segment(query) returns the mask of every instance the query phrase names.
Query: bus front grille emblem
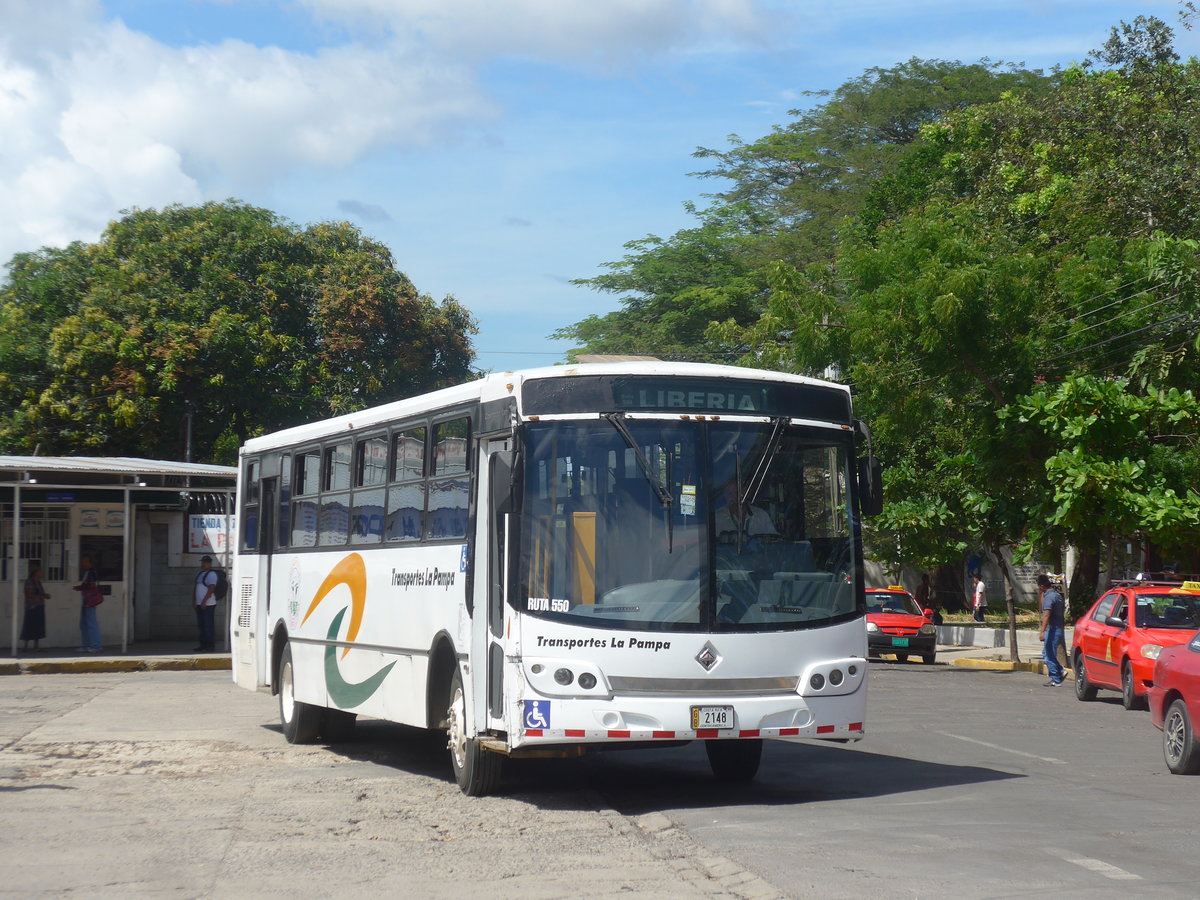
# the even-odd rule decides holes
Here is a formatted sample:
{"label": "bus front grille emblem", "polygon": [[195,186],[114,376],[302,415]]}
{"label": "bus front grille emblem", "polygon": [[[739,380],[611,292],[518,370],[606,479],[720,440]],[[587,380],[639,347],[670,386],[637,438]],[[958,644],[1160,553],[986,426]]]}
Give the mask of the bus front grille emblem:
{"label": "bus front grille emblem", "polygon": [[711,671],[722,659],[711,642],[707,642],[695,658],[706,671]]}

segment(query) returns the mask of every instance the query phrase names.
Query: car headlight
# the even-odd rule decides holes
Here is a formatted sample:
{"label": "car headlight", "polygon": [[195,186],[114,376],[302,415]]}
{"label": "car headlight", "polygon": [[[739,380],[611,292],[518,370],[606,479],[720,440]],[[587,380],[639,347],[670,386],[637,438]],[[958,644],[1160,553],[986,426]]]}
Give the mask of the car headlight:
{"label": "car headlight", "polygon": [[1161,645],[1153,644],[1144,644],[1141,649],[1141,654],[1148,659],[1157,660],[1163,648]]}
{"label": "car headlight", "polygon": [[921,626],[920,630],[920,634],[925,635],[932,635],[936,634],[936,627],[932,623],[928,623]]}
{"label": "car headlight", "polygon": [[872,622],[867,622],[867,632],[870,633],[878,632],[878,626]]}

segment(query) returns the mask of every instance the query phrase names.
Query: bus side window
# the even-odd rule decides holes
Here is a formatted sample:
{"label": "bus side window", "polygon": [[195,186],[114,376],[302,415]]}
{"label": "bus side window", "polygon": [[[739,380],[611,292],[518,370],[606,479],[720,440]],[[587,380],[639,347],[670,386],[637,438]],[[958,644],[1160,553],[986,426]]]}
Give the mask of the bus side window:
{"label": "bus side window", "polygon": [[391,453],[391,484],[388,489],[387,504],[385,515],[385,541],[415,542],[420,540],[424,529],[425,486],[424,482],[427,428],[423,425],[408,428],[393,433]]}
{"label": "bus side window", "polygon": [[470,479],[466,475],[468,468],[468,449],[470,437],[470,420],[465,417],[435,424],[433,431],[433,448],[431,477],[428,483],[425,537],[431,541],[466,537],[469,502]]}
{"label": "bus side window", "polygon": [[242,548],[250,552],[258,549],[259,510],[259,493],[260,487],[259,478],[261,467],[259,459],[245,461],[244,478],[242,499],[243,503],[240,528]]}
{"label": "bus side window", "polygon": [[317,545],[318,520],[318,497],[321,454],[318,448],[297,452],[293,472],[293,496],[291,520],[292,529],[290,545],[294,547],[311,547]]}

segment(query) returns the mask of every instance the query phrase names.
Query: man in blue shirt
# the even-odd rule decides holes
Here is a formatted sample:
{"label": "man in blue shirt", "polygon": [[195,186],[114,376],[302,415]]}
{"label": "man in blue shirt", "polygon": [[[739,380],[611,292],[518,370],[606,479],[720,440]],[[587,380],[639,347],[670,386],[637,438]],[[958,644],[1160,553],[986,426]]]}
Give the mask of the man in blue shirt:
{"label": "man in blue shirt", "polygon": [[1064,640],[1065,629],[1063,596],[1052,584],[1048,576],[1044,573],[1037,576],[1036,581],[1041,597],[1041,606],[1042,614],[1039,637],[1043,642],[1043,654],[1050,680],[1044,686],[1060,686],[1065,678],[1065,669],[1058,660],[1057,648]]}

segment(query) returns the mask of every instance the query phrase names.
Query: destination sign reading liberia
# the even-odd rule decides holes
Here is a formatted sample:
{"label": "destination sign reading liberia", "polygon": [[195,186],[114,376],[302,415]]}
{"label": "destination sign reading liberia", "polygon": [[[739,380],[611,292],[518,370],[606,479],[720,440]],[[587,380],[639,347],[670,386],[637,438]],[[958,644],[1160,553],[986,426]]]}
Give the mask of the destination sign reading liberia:
{"label": "destination sign reading liberia", "polygon": [[808,383],[659,375],[580,375],[567,379],[530,379],[523,387],[524,412],[528,415],[566,414],[586,411],[687,413],[708,416],[741,415],[798,417],[850,423],[849,395],[843,388],[821,383]]}
{"label": "destination sign reading liberia", "polygon": [[760,412],[765,408],[764,391],[744,392],[720,392],[708,390],[689,390],[647,389],[643,388],[629,394],[619,395],[618,401],[624,409],[674,409],[703,410],[709,412],[740,412],[753,413]]}

